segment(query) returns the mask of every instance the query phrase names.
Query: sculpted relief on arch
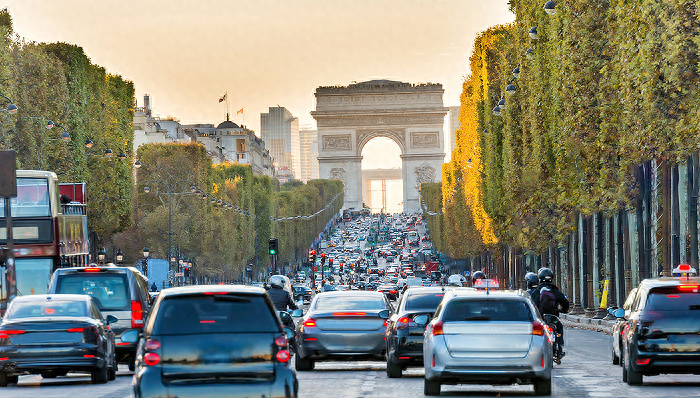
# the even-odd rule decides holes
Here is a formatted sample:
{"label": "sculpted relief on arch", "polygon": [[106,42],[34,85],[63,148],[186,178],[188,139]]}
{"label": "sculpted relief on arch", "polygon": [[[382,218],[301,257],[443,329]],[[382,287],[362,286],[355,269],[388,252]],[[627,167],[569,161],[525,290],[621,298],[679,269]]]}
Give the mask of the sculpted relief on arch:
{"label": "sculpted relief on arch", "polygon": [[435,177],[436,169],[426,163],[424,163],[415,169],[416,179],[418,186],[423,183],[431,183],[435,181]]}
{"label": "sculpted relief on arch", "polygon": [[329,177],[330,180],[338,180],[342,181],[344,186],[343,188],[344,192],[347,192],[347,183],[346,172],[344,168],[339,167],[335,167],[330,170]]}

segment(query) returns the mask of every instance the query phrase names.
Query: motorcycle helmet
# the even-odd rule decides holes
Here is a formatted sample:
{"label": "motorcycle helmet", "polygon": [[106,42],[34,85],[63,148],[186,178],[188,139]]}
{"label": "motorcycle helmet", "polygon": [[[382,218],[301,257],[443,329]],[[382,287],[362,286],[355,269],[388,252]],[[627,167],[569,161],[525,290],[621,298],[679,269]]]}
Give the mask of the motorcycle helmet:
{"label": "motorcycle helmet", "polygon": [[539,278],[538,275],[532,272],[528,272],[525,276],[525,278],[526,284],[528,289],[533,288],[537,286],[539,282]]}
{"label": "motorcycle helmet", "polygon": [[281,276],[277,275],[274,275],[269,278],[269,282],[271,286],[275,286],[283,289],[285,285],[285,281],[284,280]]}
{"label": "motorcycle helmet", "polygon": [[549,282],[551,283],[554,275],[552,270],[549,268],[543,267],[545,268],[540,268],[538,272],[538,279],[540,283]]}
{"label": "motorcycle helmet", "polygon": [[475,271],[473,275],[473,281],[477,280],[478,279],[486,279],[486,276],[484,272],[482,271]]}

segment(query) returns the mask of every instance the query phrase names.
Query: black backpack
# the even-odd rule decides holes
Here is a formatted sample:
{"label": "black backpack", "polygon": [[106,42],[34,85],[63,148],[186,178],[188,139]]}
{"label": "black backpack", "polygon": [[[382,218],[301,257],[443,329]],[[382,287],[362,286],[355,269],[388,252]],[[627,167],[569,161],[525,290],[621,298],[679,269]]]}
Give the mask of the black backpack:
{"label": "black backpack", "polygon": [[541,314],[552,314],[556,315],[558,307],[555,295],[553,293],[548,287],[542,287],[540,290],[540,294],[538,308]]}

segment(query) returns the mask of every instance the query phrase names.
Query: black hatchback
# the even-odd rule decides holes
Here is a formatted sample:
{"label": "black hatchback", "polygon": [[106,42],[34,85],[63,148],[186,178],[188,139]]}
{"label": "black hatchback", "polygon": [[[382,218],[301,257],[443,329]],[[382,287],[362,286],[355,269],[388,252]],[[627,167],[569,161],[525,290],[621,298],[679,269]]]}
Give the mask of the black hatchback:
{"label": "black hatchback", "polygon": [[296,374],[289,366],[290,353],[287,347],[287,339],[292,335],[286,335],[271,300],[264,289],[244,286],[218,285],[166,288],[159,295],[144,329],[137,351],[136,368],[133,384],[135,397],[142,398],[171,396],[184,397],[296,397],[298,389]]}
{"label": "black hatchback", "polygon": [[432,287],[417,287],[408,289],[402,296],[397,306],[397,312],[389,319],[386,342],[387,346],[387,364],[386,373],[389,378],[395,378],[402,377],[402,373],[405,368],[423,366],[423,335],[427,321],[419,324],[414,321],[417,316],[426,315],[430,318],[434,314],[444,295],[444,288]]}

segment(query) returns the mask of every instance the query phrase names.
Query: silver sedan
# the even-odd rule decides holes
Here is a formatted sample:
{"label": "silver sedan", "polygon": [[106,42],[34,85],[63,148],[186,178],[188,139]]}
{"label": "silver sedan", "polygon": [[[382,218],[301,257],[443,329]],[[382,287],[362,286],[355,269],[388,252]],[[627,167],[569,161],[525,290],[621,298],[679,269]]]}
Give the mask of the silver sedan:
{"label": "silver sedan", "polygon": [[[552,346],[553,336],[533,305],[527,293],[508,291],[470,291],[455,289],[447,292],[433,319],[427,326],[424,339],[424,359],[425,377],[424,394],[429,395],[440,395],[441,384],[471,383],[476,384],[534,384],[536,395],[551,395]],[[427,320],[427,316],[422,320],[415,318],[415,322]]]}
{"label": "silver sedan", "polygon": [[315,362],[326,360],[385,360],[387,320],[392,310],[390,303],[382,293],[362,291],[345,291],[343,292],[326,292],[317,294],[310,305],[309,310],[302,321],[298,323],[296,337],[298,350],[295,365],[297,371],[313,370]]}

